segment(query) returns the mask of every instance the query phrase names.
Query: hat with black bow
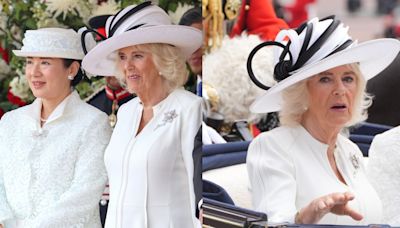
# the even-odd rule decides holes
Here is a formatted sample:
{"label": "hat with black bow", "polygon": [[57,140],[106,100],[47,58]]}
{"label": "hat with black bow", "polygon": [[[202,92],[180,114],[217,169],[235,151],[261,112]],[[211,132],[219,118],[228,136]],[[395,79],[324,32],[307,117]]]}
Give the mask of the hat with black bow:
{"label": "hat with black bow", "polygon": [[[267,92],[255,100],[250,107],[251,111],[257,113],[263,113],[279,111],[282,103],[281,92],[285,89],[303,80],[322,72],[338,66],[354,63],[358,63],[363,77],[368,80],[375,76],[383,70],[392,62],[399,52],[400,48],[400,42],[395,39],[378,39],[372,40],[358,44],[352,39],[348,33],[348,27],[346,27],[338,20],[333,16],[322,19],[315,18],[303,24],[296,29],[283,30],[279,32],[274,41],[269,41],[262,43],[254,48],[249,56],[247,64],[248,73],[253,82],[261,88],[267,90]],[[266,86],[259,81],[253,71],[252,66],[252,61],[257,51],[262,48],[270,45],[274,46],[275,59],[274,78],[277,82],[274,86],[270,87]]]}
{"label": "hat with black bow", "polygon": [[118,12],[116,15],[108,17],[105,28],[107,39],[101,42],[87,53],[82,62],[83,69],[93,74],[105,76],[116,75],[116,70],[117,50],[125,47],[142,44],[153,43],[166,43],[178,47],[182,52],[183,56],[187,58],[202,45],[202,31],[189,26],[177,25],[173,25],[169,16],[164,10],[148,1],[135,6],[131,5]]}

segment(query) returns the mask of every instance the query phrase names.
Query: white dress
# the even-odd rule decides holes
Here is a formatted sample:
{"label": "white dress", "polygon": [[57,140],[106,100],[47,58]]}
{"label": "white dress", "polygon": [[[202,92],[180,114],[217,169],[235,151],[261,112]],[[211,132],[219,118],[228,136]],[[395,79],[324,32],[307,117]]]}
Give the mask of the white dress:
{"label": "white dress", "polygon": [[105,114],[80,100],[79,95],[74,91],[58,105],[44,125],[40,128],[40,119],[41,99],[37,99],[31,104],[6,113],[0,122],[0,223],[4,223],[6,228],[21,227],[37,228],[72,227],[101,228],[98,204],[107,178],[103,158],[104,151],[110,137],[111,131]]}
{"label": "white dress", "polygon": [[193,184],[193,160],[192,156],[195,136],[201,124],[201,99],[193,94],[181,89],[176,89],[168,97],[153,107],[153,117],[138,135],[137,132],[143,109],[138,97],[121,106],[118,112],[118,121],[105,154],[105,162],[109,178],[110,192],[110,198],[106,221],[106,228],[158,228],[162,227],[185,228],[201,227],[195,216],[195,202]]}
{"label": "white dress", "polygon": [[385,223],[394,226],[400,226],[400,127],[396,127],[374,137],[374,138],[369,151],[369,160],[367,168],[367,173],[371,183],[375,188],[382,201],[383,209],[383,223]]}
{"label": "white dress", "polygon": [[253,140],[248,150],[247,163],[250,183],[252,188],[253,203],[255,210],[265,212],[271,222],[288,222],[293,223],[296,212],[307,205],[316,198],[335,192],[344,192],[349,191],[355,194],[355,199],[349,202],[350,206],[364,216],[364,220],[358,221],[354,220],[347,216],[338,216],[331,213],[324,216],[318,223],[323,224],[354,225],[380,223],[382,215],[381,202],[375,191],[369,183],[366,176],[361,152],[356,145],[340,134],[337,139],[336,149],[334,154],[337,166],[347,185],[340,182],[334,173],[329,163],[327,155],[328,146],[313,138],[302,126],[292,127],[280,127],[267,132],[263,133]]}

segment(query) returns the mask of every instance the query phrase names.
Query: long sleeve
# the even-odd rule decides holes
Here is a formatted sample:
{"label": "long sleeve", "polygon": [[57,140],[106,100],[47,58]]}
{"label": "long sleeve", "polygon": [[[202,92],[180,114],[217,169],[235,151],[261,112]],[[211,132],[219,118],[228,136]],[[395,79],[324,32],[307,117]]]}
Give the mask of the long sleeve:
{"label": "long sleeve", "polygon": [[107,179],[103,158],[104,152],[110,138],[111,130],[107,120],[104,115],[99,116],[95,118],[82,136],[81,144],[79,148],[80,153],[75,164],[74,176],[70,188],[64,193],[60,197],[54,204],[49,206],[46,211],[43,212],[32,221],[26,221],[30,227],[38,227],[42,228],[51,227],[96,227],[95,224],[88,224],[94,217],[99,219],[98,208],[98,204]]}
{"label": "long sleeve", "polygon": [[195,217],[195,213],[197,205],[195,205],[195,193],[193,181],[194,173],[193,153],[194,145],[195,138],[201,124],[201,99],[196,99],[187,110],[184,111],[186,114],[183,120],[183,124],[181,130],[182,150],[182,154],[188,176],[188,180],[190,193],[190,198],[192,215],[194,223],[194,227],[200,227],[200,221]]}
{"label": "long sleeve", "polygon": [[1,159],[4,155],[5,157],[5,152],[6,148],[4,148],[4,138],[6,134],[6,127],[4,123],[5,122],[7,117],[7,112],[0,121],[0,224],[4,222],[5,220],[14,218],[13,217],[13,215],[12,211],[9,206],[6,193],[5,190],[3,178],[3,167],[2,163],[3,159]]}
{"label": "long sleeve", "polygon": [[[297,211],[295,206],[296,194],[296,186],[295,171],[293,163],[290,159],[287,149],[291,148],[286,145],[284,149],[274,137],[265,137],[269,135],[262,134],[251,142],[248,150],[247,161],[247,167],[251,188],[253,205],[255,210],[263,212],[267,214],[271,222],[294,222],[294,217]],[[285,138],[279,141],[284,142]]]}
{"label": "long sleeve", "polygon": [[382,201],[383,207],[383,222],[395,226],[400,226],[400,196],[399,192],[400,184],[400,168],[399,164],[400,158],[400,143],[399,139],[400,135],[400,128],[395,128],[391,130],[376,136],[373,141],[369,150],[369,159],[367,169],[367,174],[369,179]]}

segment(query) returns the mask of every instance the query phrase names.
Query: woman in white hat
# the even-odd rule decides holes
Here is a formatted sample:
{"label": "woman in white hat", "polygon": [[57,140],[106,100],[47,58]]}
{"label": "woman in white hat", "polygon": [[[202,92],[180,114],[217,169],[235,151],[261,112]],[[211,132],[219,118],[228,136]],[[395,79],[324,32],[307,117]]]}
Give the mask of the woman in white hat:
{"label": "woman in white hat", "polygon": [[[363,224],[382,223],[382,213],[381,201],[366,177],[362,154],[357,146],[341,134],[341,130],[366,118],[365,110],[371,104],[371,97],[365,93],[366,80],[370,79],[389,65],[400,51],[400,42],[393,39],[383,39],[370,41],[360,44],[353,42],[342,23],[332,16],[322,20],[315,18],[294,30],[284,30],[279,33],[274,42],[266,42],[256,47],[249,56],[248,71],[254,82],[268,91],[251,105],[251,111],[261,113],[280,111],[280,118],[282,126],[258,136],[251,144],[248,151],[247,164],[252,190],[254,209],[268,213],[269,221],[276,222],[338,224]],[[258,50],[267,45],[277,45],[274,76],[278,83],[269,88],[259,82],[252,69],[252,60]]]}
{"label": "woman in white hat", "polygon": [[32,104],[19,108],[4,115],[0,122],[0,222],[4,228],[24,227],[101,227],[100,222],[98,204],[107,178],[103,158],[104,151],[111,134],[111,130],[106,115],[81,100],[78,94],[73,88],[82,77],[80,62],[84,55],[80,41],[80,35],[71,29],[51,28],[26,31],[21,50],[13,50],[16,56],[25,57],[25,74],[33,94],[37,98]]}
{"label": "woman in white hat", "polygon": [[110,199],[105,228],[123,227],[131,228],[154,227],[199,227],[200,223],[195,216],[195,203],[193,184],[193,163],[192,154],[195,136],[201,124],[201,98],[181,88],[187,78],[188,73],[186,69],[185,60],[202,45],[202,34],[200,30],[187,26],[171,25],[169,16],[159,7],[146,2],[136,6],[129,6],[107,20],[106,27],[107,39],[100,43],[87,54],[83,60],[83,68],[91,73],[104,76],[115,75],[125,84],[128,91],[135,93],[138,97],[120,107],[115,128],[105,154],[105,161],[109,179],[110,191]]}

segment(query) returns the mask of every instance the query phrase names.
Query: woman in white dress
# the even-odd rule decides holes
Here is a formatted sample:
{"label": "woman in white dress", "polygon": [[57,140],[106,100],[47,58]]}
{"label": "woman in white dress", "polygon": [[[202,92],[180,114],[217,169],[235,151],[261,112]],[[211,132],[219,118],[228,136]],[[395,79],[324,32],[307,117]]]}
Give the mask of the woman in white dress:
{"label": "woman in white dress", "polygon": [[[255,48],[250,55],[248,65],[249,74],[253,80],[268,91],[251,105],[251,111],[261,113],[279,111],[282,126],[261,134],[253,140],[248,151],[247,163],[252,192],[253,202],[255,209],[267,213],[270,222],[283,222],[312,224],[316,223],[327,224],[369,224],[382,222],[382,212],[381,201],[366,177],[362,154],[357,146],[341,134],[342,129],[366,118],[364,110],[371,104],[371,99],[365,92],[366,81],[374,76],[390,64],[400,50],[400,42],[392,39],[381,39],[358,44],[351,39],[342,23],[332,16],[322,20],[315,18],[294,30],[284,30],[279,33],[274,42],[266,42]],[[269,89],[258,81],[251,68],[251,61],[257,51],[267,45],[276,45],[275,52],[276,56],[274,76],[278,83]]]}
{"label": "woman in white dress", "polygon": [[0,121],[0,221],[0,227],[11,228],[16,227],[20,228],[89,227],[101,227],[98,204],[107,179],[103,159],[103,155],[111,134],[111,130],[106,115],[81,100],[78,94],[73,88],[83,77],[79,62],[84,56],[80,42],[80,35],[71,29],[51,28],[26,31],[22,49],[13,51],[16,56],[25,57],[25,74],[33,94],[37,99],[31,104],[6,113]]}
{"label": "woman in white dress", "polygon": [[109,179],[110,191],[110,198],[105,227],[109,228],[178,227],[199,227],[200,223],[195,216],[195,204],[193,184],[193,163],[192,154],[195,136],[201,124],[201,98],[181,88],[187,78],[188,73],[186,69],[185,60],[202,44],[202,34],[200,30],[187,26],[171,25],[169,16],[159,7],[146,2],[135,7],[129,6],[107,20],[106,27],[107,39],[99,44],[86,55],[83,61],[83,68],[91,73],[99,75],[116,75],[126,86],[129,91],[136,94],[136,98],[120,107],[115,128],[105,155],[105,161]]}
{"label": "woman in white dress", "polygon": [[400,168],[399,164],[400,158],[400,125],[374,137],[373,141],[369,150],[369,157],[367,169],[367,173],[371,183],[375,188],[382,201],[383,211],[383,222],[392,226],[400,226],[400,194],[399,190],[400,186]]}

